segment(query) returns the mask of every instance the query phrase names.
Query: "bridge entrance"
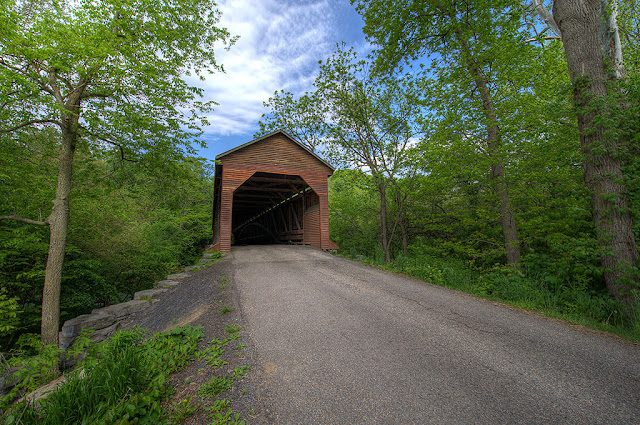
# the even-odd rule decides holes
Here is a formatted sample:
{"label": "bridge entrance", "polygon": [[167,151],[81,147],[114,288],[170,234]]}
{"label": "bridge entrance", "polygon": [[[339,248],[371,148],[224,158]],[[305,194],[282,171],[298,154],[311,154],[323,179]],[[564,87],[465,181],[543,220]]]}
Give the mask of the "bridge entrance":
{"label": "bridge entrance", "polygon": [[229,251],[232,244],[267,244],[282,243],[311,245],[325,250],[338,248],[329,238],[328,197],[327,179],[333,172],[333,168],[318,156],[282,131],[277,131],[216,156],[213,219],[214,250]]}
{"label": "bridge entrance", "polygon": [[256,173],[235,190],[233,198],[232,229],[234,244],[272,244],[277,243],[300,244],[318,244],[318,226],[314,226],[318,219],[308,215],[319,210],[319,197],[300,176],[260,172]]}

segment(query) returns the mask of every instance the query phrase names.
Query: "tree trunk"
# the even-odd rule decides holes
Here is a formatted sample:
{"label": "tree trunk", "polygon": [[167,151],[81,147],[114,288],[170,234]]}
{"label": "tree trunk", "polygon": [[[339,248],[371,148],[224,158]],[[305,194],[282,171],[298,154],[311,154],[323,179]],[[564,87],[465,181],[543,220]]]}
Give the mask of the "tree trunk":
{"label": "tree trunk", "polygon": [[[500,219],[506,250],[507,263],[515,268],[519,268],[520,258],[520,248],[514,214],[510,202],[507,184],[504,177],[503,168],[503,162],[499,158],[491,167],[491,175],[493,182],[494,193],[499,197],[499,211]],[[493,142],[488,144],[490,154],[495,152],[496,147]]]}
{"label": "tree trunk", "polygon": [[480,93],[484,115],[486,120],[487,140],[487,151],[492,158],[491,175],[493,182],[493,189],[499,200],[499,205],[498,209],[506,250],[507,263],[517,269],[519,268],[520,258],[520,248],[514,214],[509,195],[508,188],[504,175],[504,167],[502,159],[499,153],[499,143],[500,139],[498,121],[492,97],[486,78],[473,59],[467,42],[458,31],[457,36],[460,42],[466,62],[467,69],[470,73]]}
{"label": "tree trunk", "polygon": [[638,306],[632,290],[639,282],[637,265],[638,253],[635,237],[632,231],[632,221],[626,196],[617,142],[611,133],[601,124],[606,113],[607,90],[606,85],[607,73],[599,37],[599,28],[601,24],[600,5],[599,0],[568,0],[554,2],[553,14],[562,34],[562,39],[574,92],[574,101],[577,113],[581,147],[584,158],[584,180],[591,193],[591,202],[605,280],[608,290],[614,297],[628,306]]}
{"label": "tree trunk", "polygon": [[[407,225],[406,220],[404,214],[400,211],[399,223],[401,234],[401,238],[402,250],[403,254],[406,254],[408,246],[408,234],[406,226]],[[406,200],[401,199],[400,191],[398,189],[396,192],[396,203],[400,209],[400,205],[403,205]]]}
{"label": "tree trunk", "polygon": [[60,295],[63,264],[65,253],[68,225],[70,193],[71,189],[72,169],[77,136],[77,118],[71,117],[63,124],[62,135],[62,143],[59,164],[59,170],[57,190],[51,214],[48,219],[50,226],[50,239],[42,301],[41,342],[45,345],[58,344],[58,336],[60,313]]}
{"label": "tree trunk", "polygon": [[378,189],[380,196],[380,217],[381,239],[385,257],[385,263],[389,263],[391,260],[391,256],[389,243],[388,239],[387,210],[387,206],[386,187],[383,182],[378,184]]}

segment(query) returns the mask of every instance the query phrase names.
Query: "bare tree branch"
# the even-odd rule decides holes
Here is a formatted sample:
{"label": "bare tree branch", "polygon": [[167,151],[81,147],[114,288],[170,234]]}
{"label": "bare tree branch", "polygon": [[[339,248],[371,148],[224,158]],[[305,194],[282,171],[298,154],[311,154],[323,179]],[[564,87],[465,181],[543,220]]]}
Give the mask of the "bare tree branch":
{"label": "bare tree branch", "polygon": [[92,92],[87,92],[89,93],[84,93],[81,97],[81,99],[97,98],[101,98],[103,99],[108,98],[111,96],[108,94]]}
{"label": "bare tree branch", "polygon": [[138,161],[134,159],[130,159],[125,156],[124,148],[123,145],[108,138],[99,134],[95,133],[83,126],[80,126],[81,129],[97,139],[109,144],[115,147],[119,148],[120,153],[121,157],[121,161],[138,162]]}
{"label": "bare tree branch", "polygon": [[552,15],[544,6],[541,0],[532,0],[533,5],[536,11],[541,18],[545,23],[556,35],[561,36],[561,32]]}
{"label": "bare tree branch", "polygon": [[525,40],[525,43],[529,43],[541,41],[560,40],[561,40],[561,37],[559,36],[543,36],[545,37],[532,38]]}
{"label": "bare tree branch", "polygon": [[0,221],[3,220],[9,220],[22,222],[28,224],[36,225],[41,226],[45,226],[49,225],[48,219],[44,221],[31,220],[31,219],[20,217],[14,215],[10,215],[8,216],[0,216]]}
{"label": "bare tree branch", "polygon": [[330,213],[336,214],[339,217],[348,222],[358,229],[360,230],[360,227],[357,222],[353,221],[337,212],[335,209],[329,208]]}

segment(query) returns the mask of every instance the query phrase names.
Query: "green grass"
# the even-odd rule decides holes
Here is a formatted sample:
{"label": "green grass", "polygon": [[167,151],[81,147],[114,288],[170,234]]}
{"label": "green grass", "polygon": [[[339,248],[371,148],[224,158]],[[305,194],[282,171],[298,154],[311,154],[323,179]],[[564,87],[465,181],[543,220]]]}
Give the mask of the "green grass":
{"label": "green grass", "polygon": [[169,425],[182,425],[185,421],[191,417],[200,406],[199,404],[195,403],[191,404],[191,396],[178,402],[172,402],[170,409],[169,407],[167,422],[164,424]]}
{"label": "green grass", "polygon": [[225,331],[229,334],[234,334],[239,332],[240,330],[239,326],[231,324],[230,324],[226,326]]}
{"label": "green grass", "polygon": [[229,407],[230,404],[227,400],[224,399],[220,400],[216,400],[213,405],[207,408],[206,409],[210,418],[214,421],[211,425],[220,425],[224,424],[229,425],[245,425],[245,421],[241,420],[239,414],[233,414],[232,410]]}
{"label": "green grass", "polygon": [[161,400],[167,394],[166,377],[171,373],[185,366],[197,350],[198,342],[203,336],[201,328],[186,326],[174,328],[170,331],[154,335],[149,338],[145,331],[138,329],[117,332],[110,340],[90,346],[86,359],[75,372],[68,375],[67,381],[36,406],[21,403],[7,408],[6,423],[16,423],[17,416],[22,415],[21,424],[53,425],[83,423],[113,423],[119,421],[153,423],[161,423],[164,417]]}
{"label": "green grass", "polygon": [[229,307],[230,306],[223,305],[221,309],[221,314],[224,315],[233,311],[233,308]]}
{"label": "green grass", "polygon": [[233,377],[218,376],[214,376],[211,380],[207,381],[198,388],[198,393],[200,397],[205,398],[214,398],[218,396],[232,387],[234,381]]}
{"label": "green grass", "polygon": [[[203,336],[201,327],[177,327],[167,332],[150,335],[142,329],[119,331],[110,340],[97,344],[91,344],[87,335],[80,338],[76,353],[88,348],[87,357],[76,370],[68,375],[68,380],[35,407],[24,402],[9,406],[7,398],[2,404],[5,424],[34,425],[136,423],[177,425],[182,423],[202,407],[197,403],[192,403],[190,398],[175,401],[167,408],[162,408],[162,401],[171,394],[165,380],[171,373],[182,368],[193,359],[203,359],[209,367],[217,369],[226,364],[222,359],[225,346],[238,339],[239,326],[230,325],[235,333],[222,340],[214,338],[206,349],[198,351],[198,344]],[[49,372],[61,353],[51,346],[31,361],[21,377],[37,387],[44,380],[52,377]],[[249,370],[248,366],[237,367],[227,376],[216,376],[197,389],[201,398],[215,398],[231,388],[236,379],[243,377]],[[206,408],[215,423],[244,424],[231,410],[227,401],[216,400],[211,408]],[[26,385],[17,385],[25,391],[32,389]]]}

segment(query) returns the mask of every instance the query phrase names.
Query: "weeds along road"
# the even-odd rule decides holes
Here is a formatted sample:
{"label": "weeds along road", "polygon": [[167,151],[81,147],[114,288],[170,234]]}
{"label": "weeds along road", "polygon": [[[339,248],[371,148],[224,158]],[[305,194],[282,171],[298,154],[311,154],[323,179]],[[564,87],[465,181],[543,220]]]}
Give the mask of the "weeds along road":
{"label": "weeds along road", "polygon": [[260,396],[270,408],[273,422],[284,424],[491,424],[508,423],[537,424],[640,424],[640,348],[635,346],[469,297],[454,291],[393,275],[310,248],[290,246],[234,247],[230,260],[232,277],[239,293],[245,324],[258,365],[254,369]]}

